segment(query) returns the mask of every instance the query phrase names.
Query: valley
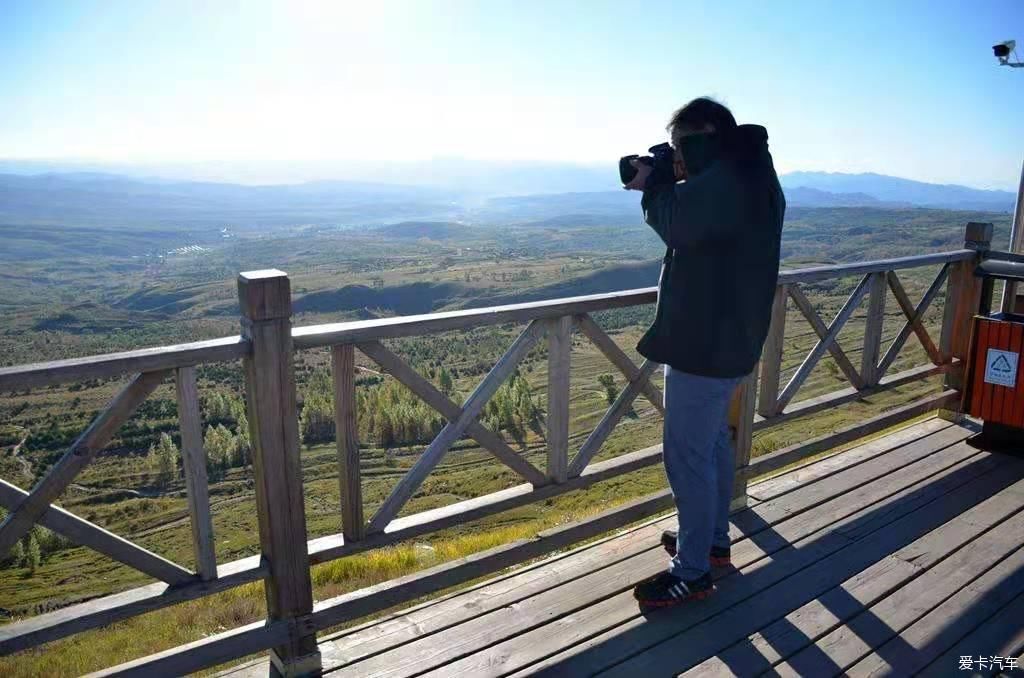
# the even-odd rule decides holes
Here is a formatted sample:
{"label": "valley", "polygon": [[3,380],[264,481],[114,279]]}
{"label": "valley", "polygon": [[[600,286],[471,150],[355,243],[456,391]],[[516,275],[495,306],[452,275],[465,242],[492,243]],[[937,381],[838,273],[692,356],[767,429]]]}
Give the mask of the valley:
{"label": "valley", "polygon": [[[176,225],[102,226],[86,223],[0,223],[0,313],[0,364],[13,365],[238,334],[235,280],[238,271],[277,267],[290,274],[297,325],[472,308],[656,285],[663,246],[637,214],[616,209],[561,213],[569,199],[542,197],[483,215],[466,209],[437,222],[417,213],[416,220],[380,224],[331,221],[247,229],[214,214]],[[181,469],[160,463],[161,435],[179,444],[173,386],[167,382],[155,393],[59,501],[64,508],[190,568],[193,559]],[[417,540],[313,568],[317,597],[335,595],[451,559],[607,508],[662,486],[662,470],[656,467]],[[792,206],[788,211],[783,246],[784,268],[893,257],[959,248],[967,221],[990,221],[996,224],[995,246],[1007,242],[1008,214],[934,209]],[[212,598],[171,608],[53,644],[47,653],[0,658],[0,672],[12,676],[81,672],[251,621],[261,615],[260,589],[251,585]],[[198,370],[218,559],[221,563],[257,553],[255,506],[238,364],[221,364]],[[147,583],[146,577],[37,527],[17,558],[8,557],[0,571],[0,615],[10,621]],[[29,489],[121,386],[120,381],[92,381],[0,395],[0,477]],[[369,516],[418,456],[443,421],[357,352],[365,510]],[[330,423],[329,353],[311,349],[295,356],[303,438],[302,460],[310,538],[340,530],[337,460]],[[385,342],[456,401],[464,399],[522,328],[499,326]],[[467,438],[457,443],[402,512],[406,515],[510,487],[521,480]],[[496,395],[516,404],[489,410],[483,420],[529,460],[542,466],[546,453],[541,420],[546,403],[547,363],[542,349],[533,349],[510,387]],[[600,419],[624,379],[579,332],[572,348],[570,448],[578,447]],[[769,452],[891,408],[938,388],[935,377],[768,430],[754,437],[754,455]],[[660,418],[650,404],[640,398],[597,456],[601,460],[660,442]],[[635,342],[654,314],[651,307],[597,313],[596,320],[635,361]],[[818,337],[790,303],[783,366],[783,384],[793,373]],[[803,290],[828,323],[858,281],[852,278],[805,285]],[[832,357],[825,357],[798,396],[809,399],[847,385]],[[839,337],[846,353],[858,365],[865,314],[861,308]],[[911,299],[918,300],[938,269],[924,267],[900,275]],[[912,338],[892,368],[893,373],[924,363],[924,351]],[[889,294],[883,347],[899,332],[905,318]],[[935,337],[943,303],[941,292],[924,319]],[[125,634],[146,638],[126,655]]]}

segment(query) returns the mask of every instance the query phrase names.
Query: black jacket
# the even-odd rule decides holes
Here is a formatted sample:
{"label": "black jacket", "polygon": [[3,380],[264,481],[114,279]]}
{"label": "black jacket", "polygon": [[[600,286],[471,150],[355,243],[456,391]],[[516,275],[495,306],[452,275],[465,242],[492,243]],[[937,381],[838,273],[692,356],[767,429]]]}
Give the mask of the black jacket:
{"label": "black jacket", "polygon": [[766,130],[761,126],[742,125],[729,138],[703,137],[683,146],[682,151],[689,177],[684,183],[662,183],[646,188],[641,202],[646,221],[668,246],[660,278],[656,319],[636,347],[643,356],[688,373],[719,378],[739,377],[748,374],[758,361],[767,334],[778,273],[785,200],[768,150]]}

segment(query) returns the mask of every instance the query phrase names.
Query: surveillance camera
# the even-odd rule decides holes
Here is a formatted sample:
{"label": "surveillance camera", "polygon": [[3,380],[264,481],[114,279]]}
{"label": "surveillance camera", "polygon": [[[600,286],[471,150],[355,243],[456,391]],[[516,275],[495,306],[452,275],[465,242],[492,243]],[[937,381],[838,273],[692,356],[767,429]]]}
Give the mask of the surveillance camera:
{"label": "surveillance camera", "polygon": [[1015,49],[1015,40],[1009,40],[1001,43],[997,44],[992,47],[994,55],[1000,62],[1004,64],[1007,63],[1010,55]]}

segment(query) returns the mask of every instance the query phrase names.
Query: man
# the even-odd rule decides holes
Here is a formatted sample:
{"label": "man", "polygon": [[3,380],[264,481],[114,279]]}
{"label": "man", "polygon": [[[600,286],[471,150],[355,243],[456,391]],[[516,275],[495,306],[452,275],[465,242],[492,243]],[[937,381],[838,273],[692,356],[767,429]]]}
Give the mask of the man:
{"label": "man", "polygon": [[765,128],[751,125],[738,126],[728,108],[710,99],[698,98],[675,112],[668,127],[674,152],[675,175],[633,160],[638,174],[625,188],[644,191],[641,203],[646,221],[667,245],[661,276],[655,321],[637,346],[644,357],[665,365],[664,464],[678,512],[679,532],[666,532],[662,541],[672,557],[668,571],[638,585],[633,593],[644,607],[663,607],[709,596],[713,591],[711,566],[729,566],[728,512],[734,484],[734,451],[727,419],[729,404],[738,383],[756,367],[767,334],[778,271],[785,201],[768,148]]}

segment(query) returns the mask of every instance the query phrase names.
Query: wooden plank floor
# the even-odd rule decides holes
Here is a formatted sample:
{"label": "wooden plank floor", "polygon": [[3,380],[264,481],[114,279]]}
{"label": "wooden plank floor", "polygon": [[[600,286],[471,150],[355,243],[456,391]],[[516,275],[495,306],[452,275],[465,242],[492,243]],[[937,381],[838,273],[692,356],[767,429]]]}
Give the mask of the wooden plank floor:
{"label": "wooden plank floor", "polygon": [[[643,615],[630,594],[634,584],[664,568],[667,562],[657,537],[674,519],[663,518],[421,605],[320,639],[326,674],[333,676],[524,676],[803,675],[959,675],[959,656],[1021,656],[1024,642],[1024,459],[978,451],[963,441],[975,431],[934,418],[750,488],[752,506],[732,516],[733,569],[716,573],[718,590],[711,599]],[[231,677],[266,675],[266,662],[256,662],[226,672]]]}

